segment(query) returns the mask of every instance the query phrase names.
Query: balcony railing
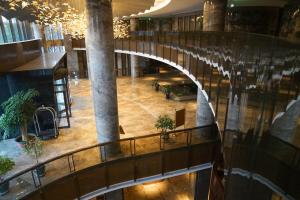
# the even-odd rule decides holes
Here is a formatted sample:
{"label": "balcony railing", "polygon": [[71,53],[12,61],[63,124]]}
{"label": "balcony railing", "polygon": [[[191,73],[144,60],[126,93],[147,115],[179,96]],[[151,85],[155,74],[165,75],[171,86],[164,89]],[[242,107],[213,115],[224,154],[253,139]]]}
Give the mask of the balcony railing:
{"label": "balcony railing", "polygon": [[[216,125],[206,126],[188,129],[169,132],[165,136],[159,133],[145,136],[124,139],[114,142],[95,145],[64,154],[36,165],[6,179],[6,182],[10,181],[10,193],[0,198],[6,200],[17,199],[64,200],[79,198],[97,190],[103,190],[110,189],[115,185],[130,181],[135,182],[147,178],[160,175],[163,176],[178,170],[188,169],[205,164],[212,164],[217,151],[220,151],[220,142],[218,133],[218,129]],[[44,177],[38,176],[38,172],[43,168],[47,169]],[[107,151],[111,147],[119,150],[112,154]]]}
{"label": "balcony railing", "polygon": [[[285,112],[287,104],[299,96],[300,88],[300,44],[276,37],[247,33],[219,32],[197,32],[191,33],[169,32],[136,32],[129,38],[115,40],[115,52],[120,53],[129,53],[156,59],[176,67],[187,75],[207,92],[210,104],[212,103],[216,119],[222,132],[222,141],[224,145],[224,152],[230,151],[225,157],[227,163],[232,157],[232,165],[228,168],[240,167],[252,173],[259,173],[267,179],[283,190],[283,194],[288,194],[299,198],[299,194],[296,189],[299,185],[296,181],[299,177],[299,161],[299,148],[287,156],[296,155],[295,159],[290,163],[286,163],[286,159],[278,158],[270,149],[262,148],[260,141],[261,135],[253,142],[244,148],[242,143],[238,146],[233,145],[232,138],[235,134],[230,131],[242,133],[242,137],[246,137],[250,130],[256,130],[252,137],[257,133],[263,133],[268,131],[276,114],[280,112]],[[292,147],[288,144],[281,145],[278,139],[279,142],[273,145],[286,151]],[[238,125],[233,120],[232,114],[238,115]],[[246,163],[253,167],[239,166]],[[273,141],[275,137],[269,137],[268,142]],[[249,149],[250,153],[245,154]]]}
{"label": "balcony railing", "polygon": [[[245,195],[251,195],[255,193],[255,189],[253,187],[248,189],[247,191],[241,191],[237,193],[230,183],[234,178],[231,177],[232,175],[241,174],[247,179],[248,184],[257,184],[257,181],[273,189],[288,199],[300,199],[299,183],[300,173],[300,149],[286,142],[267,133],[259,139],[259,142],[253,138],[244,137],[238,133],[239,137],[234,139],[232,147],[227,155],[231,155],[227,161],[225,167],[228,172],[228,182],[227,187],[232,189],[226,191],[232,191],[227,194],[227,196],[230,200],[231,193],[235,191],[233,196],[238,197],[239,194],[241,197]],[[234,134],[232,131],[230,134]]]}
{"label": "balcony railing", "polygon": [[229,104],[233,104],[236,96],[237,98],[237,107],[243,102],[243,97],[247,102],[244,113],[244,117],[251,119],[243,121],[240,125],[245,133],[250,129],[254,129],[259,120],[261,121],[264,131],[268,129],[277,113],[284,112],[286,107],[290,101],[297,98],[300,93],[300,44],[296,44],[280,38],[247,33],[209,32],[184,33],[172,32],[156,33],[158,32],[137,32],[132,37],[125,39],[119,39],[115,40],[115,46],[116,52],[135,54],[143,56],[149,56],[177,67],[186,74],[194,81],[200,84],[207,93],[216,115],[216,120],[220,125],[221,130],[232,129],[232,127],[228,127],[228,118],[227,114],[231,112]]}

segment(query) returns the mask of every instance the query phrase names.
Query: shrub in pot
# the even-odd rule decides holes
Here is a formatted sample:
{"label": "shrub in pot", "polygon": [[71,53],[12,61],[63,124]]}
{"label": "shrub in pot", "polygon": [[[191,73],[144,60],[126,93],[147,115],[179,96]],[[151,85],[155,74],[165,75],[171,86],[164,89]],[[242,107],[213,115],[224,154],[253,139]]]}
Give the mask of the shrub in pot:
{"label": "shrub in pot", "polygon": [[160,85],[159,85],[158,81],[154,81],[152,85],[153,87],[154,85],[155,91],[159,91],[159,89]]}
{"label": "shrub in pot", "polygon": [[[34,158],[35,158],[37,164],[39,164],[38,158],[42,155],[43,151],[43,147],[42,142],[38,137],[34,136],[35,137],[29,137],[27,141],[24,146],[24,149],[25,153]],[[41,177],[45,176],[45,165],[40,165],[40,166],[36,168],[36,172],[39,177]]]}
{"label": "shrub in pot", "polygon": [[164,92],[166,96],[166,99],[170,99],[171,94],[172,90],[171,86],[170,85],[166,85],[164,88]]}
{"label": "shrub in pot", "polygon": [[27,124],[31,121],[34,113],[36,109],[36,107],[34,103],[34,99],[39,95],[38,91],[37,91],[33,89],[30,89],[26,91],[20,91],[15,94],[2,104],[2,105],[4,112],[1,116],[0,119],[0,129],[5,132],[4,133],[3,138],[7,138],[12,132],[19,128],[21,133],[21,138],[18,140],[24,143],[28,140]]}
{"label": "shrub in pot", "polygon": [[162,115],[164,116],[159,116],[159,117],[156,123],[155,122],[155,126],[157,129],[161,129],[161,133],[162,133],[164,139],[168,139],[169,137],[169,135],[167,133],[168,130],[173,130],[175,127],[175,123],[173,119],[172,119],[167,115]]}
{"label": "shrub in pot", "polygon": [[9,189],[9,181],[4,181],[4,180],[3,176],[14,167],[15,164],[14,161],[9,158],[2,156],[0,156],[0,196],[2,196],[8,193]]}

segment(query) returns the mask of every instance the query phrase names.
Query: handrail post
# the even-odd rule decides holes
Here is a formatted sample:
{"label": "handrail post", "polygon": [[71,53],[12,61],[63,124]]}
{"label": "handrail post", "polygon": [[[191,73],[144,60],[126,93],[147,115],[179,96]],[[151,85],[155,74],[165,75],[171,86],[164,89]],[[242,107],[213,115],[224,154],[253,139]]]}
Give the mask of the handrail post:
{"label": "handrail post", "polygon": [[[72,172],[76,171],[74,159],[74,154],[69,155],[67,156],[68,160],[68,163],[70,172]],[[71,157],[71,161],[70,159]]]}
{"label": "handrail post", "polygon": [[129,51],[131,51],[131,37],[129,37]]}

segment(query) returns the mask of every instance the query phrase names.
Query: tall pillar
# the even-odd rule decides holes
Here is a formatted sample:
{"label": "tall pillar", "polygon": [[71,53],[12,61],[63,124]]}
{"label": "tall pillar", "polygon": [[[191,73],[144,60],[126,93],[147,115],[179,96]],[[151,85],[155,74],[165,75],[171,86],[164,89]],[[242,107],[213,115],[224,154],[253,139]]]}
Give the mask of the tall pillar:
{"label": "tall pillar", "polygon": [[178,24],[179,18],[178,17],[174,17],[172,24],[172,31],[176,31],[175,32],[179,31],[178,28]]}
{"label": "tall pillar", "polygon": [[300,116],[300,95],[297,100],[292,100],[294,101],[290,102],[285,111],[276,115],[271,126],[270,131],[271,134],[285,141],[289,142],[293,142],[294,138],[298,125],[298,120]]}
{"label": "tall pillar", "polygon": [[48,50],[46,37],[45,32],[45,27],[43,25],[39,25],[40,34],[41,38],[42,46],[43,51],[42,49],[43,52],[47,52]]}
{"label": "tall pillar", "polygon": [[206,169],[204,170],[203,170],[196,172],[196,180],[195,189],[194,200],[207,200],[208,198],[210,182],[211,174],[211,169]]}
{"label": "tall pillar", "polygon": [[225,21],[225,16],[227,4],[227,0],[207,0],[204,2],[203,17],[203,31],[224,31]]}
{"label": "tall pillar", "polygon": [[137,31],[138,18],[130,18],[130,31],[133,32]]}
{"label": "tall pillar", "polygon": [[[134,78],[138,77],[142,74],[140,73],[141,71],[141,67],[139,66],[138,57],[139,56],[132,55],[130,56],[131,62],[131,77]],[[137,31],[137,27],[138,19],[136,18],[131,18],[130,21],[130,31],[133,32]]]}
{"label": "tall pillar", "polygon": [[154,21],[154,31],[159,32],[160,30],[160,19],[156,19],[152,20]]}
{"label": "tall pillar", "polygon": [[86,39],[86,44],[88,64],[94,103],[94,108],[97,132],[98,141],[102,143],[117,140],[119,139],[119,126],[118,113],[117,94],[116,77],[114,69],[114,51],[113,28],[113,23],[111,2],[108,0],[87,0],[88,22],[88,29]]}
{"label": "tall pillar", "polygon": [[117,62],[118,76],[122,76],[122,69],[123,65],[122,58],[122,54],[120,53],[115,54],[117,55]]}
{"label": "tall pillar", "polygon": [[72,39],[71,35],[64,35],[64,43],[65,51],[67,54],[67,65],[70,72],[77,72],[78,74],[79,70],[78,61],[77,52],[73,51],[72,43]]}
{"label": "tall pillar", "polygon": [[214,116],[212,112],[211,108],[209,105],[209,103],[206,98],[204,94],[204,91],[198,88],[197,97],[197,106],[196,121],[196,125],[198,126],[202,126],[209,125],[213,123],[214,123]]}

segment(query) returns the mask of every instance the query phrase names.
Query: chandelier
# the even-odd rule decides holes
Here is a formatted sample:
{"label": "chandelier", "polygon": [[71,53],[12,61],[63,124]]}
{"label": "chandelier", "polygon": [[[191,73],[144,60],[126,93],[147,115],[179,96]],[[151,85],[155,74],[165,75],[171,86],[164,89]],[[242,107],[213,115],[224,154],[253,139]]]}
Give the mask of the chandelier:
{"label": "chandelier", "polygon": [[[43,26],[48,26],[50,25],[57,29],[61,24],[64,35],[71,35],[71,37],[77,39],[81,39],[85,37],[88,23],[87,20],[86,11],[81,13],[67,3],[56,2],[54,5],[44,0],[8,0],[9,8],[12,10],[16,11],[19,9],[25,9],[29,11],[35,18],[36,23]],[[113,24],[114,38],[125,38],[129,37],[129,23],[122,19],[117,17],[113,18]]]}
{"label": "chandelier", "polygon": [[117,39],[128,38],[129,36],[129,23],[122,19],[117,17],[116,16],[113,20],[113,26],[114,38]]}

